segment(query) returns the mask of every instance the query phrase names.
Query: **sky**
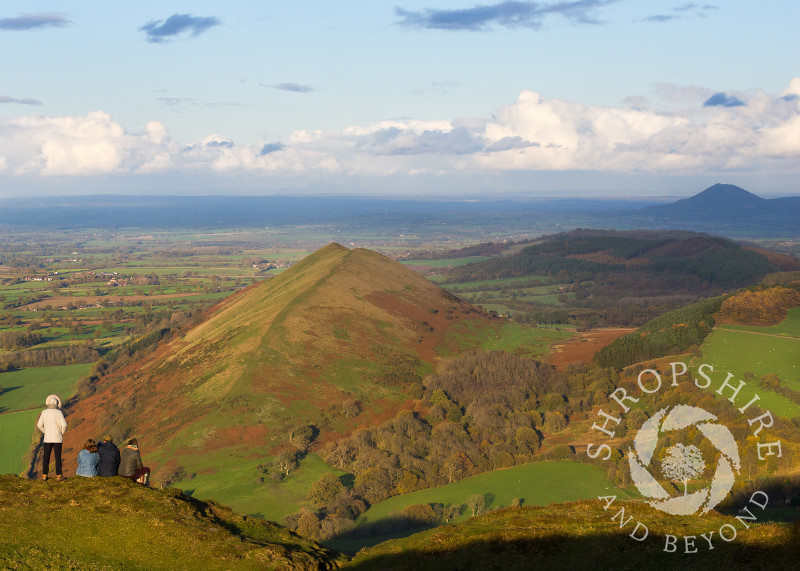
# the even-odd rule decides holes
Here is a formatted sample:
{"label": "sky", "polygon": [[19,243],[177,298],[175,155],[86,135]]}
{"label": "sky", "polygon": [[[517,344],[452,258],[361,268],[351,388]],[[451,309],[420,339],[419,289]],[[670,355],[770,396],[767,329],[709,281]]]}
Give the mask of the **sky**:
{"label": "sky", "polygon": [[0,197],[109,193],[132,194],[356,194],[441,197],[690,196],[717,182],[736,184],[762,196],[800,195],[800,50],[796,41],[800,3],[790,0],[693,2],[653,0],[504,1],[410,0],[255,2],[52,2],[29,1],[0,3],[0,48],[5,55],[0,76]]}

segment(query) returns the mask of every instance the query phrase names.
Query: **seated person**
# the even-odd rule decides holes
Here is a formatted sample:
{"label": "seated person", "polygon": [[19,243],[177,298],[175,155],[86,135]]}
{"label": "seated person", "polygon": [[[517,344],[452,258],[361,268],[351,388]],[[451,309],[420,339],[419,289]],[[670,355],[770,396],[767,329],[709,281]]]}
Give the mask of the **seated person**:
{"label": "seated person", "polygon": [[99,459],[97,475],[101,477],[110,477],[117,476],[121,459],[119,450],[113,442],[112,436],[106,435],[98,445],[98,453]]}
{"label": "seated person", "polygon": [[97,471],[99,458],[97,453],[98,447],[93,439],[88,439],[83,448],[78,455],[78,467],[76,471],[76,476],[93,477],[97,475]]}
{"label": "seated person", "polygon": [[119,467],[119,475],[129,478],[143,484],[147,485],[149,479],[150,467],[144,467],[142,462],[137,439],[133,438],[128,441],[126,448],[121,453],[121,459]]}

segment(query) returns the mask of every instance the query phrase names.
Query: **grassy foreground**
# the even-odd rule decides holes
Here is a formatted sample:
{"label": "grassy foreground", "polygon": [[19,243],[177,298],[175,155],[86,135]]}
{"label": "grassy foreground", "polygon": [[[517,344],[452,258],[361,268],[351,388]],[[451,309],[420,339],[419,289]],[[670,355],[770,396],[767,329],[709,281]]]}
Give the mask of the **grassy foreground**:
{"label": "grassy foreground", "polygon": [[[541,507],[523,507],[498,510],[457,525],[448,525],[400,539],[390,540],[360,552],[345,568],[361,570],[413,570],[556,569],[633,570],[700,569],[788,569],[800,556],[800,530],[797,524],[752,524],[748,530],[735,518],[711,513],[701,517],[669,517],[639,502],[615,502],[606,512],[599,500]],[[719,528],[727,523],[737,530],[737,537],[729,543],[719,539]],[[639,521],[650,530],[642,542],[628,536]],[[677,537],[675,552],[665,552],[667,534]],[[700,535],[712,532],[713,551]],[[686,536],[693,536],[689,544],[698,552],[686,553]],[[623,516],[616,515],[623,506],[626,510]],[[620,519],[626,523],[620,530]],[[753,512],[757,515],[761,512],[754,507]],[[637,536],[643,536],[642,527]]]}
{"label": "grassy foreground", "polygon": [[144,487],[122,478],[70,478],[65,482],[25,480],[11,475],[0,476],[0,568],[19,569],[147,569],[335,569],[345,561],[344,557],[296,535],[274,523],[243,517],[214,502],[203,502],[186,497],[177,489],[158,490]]}

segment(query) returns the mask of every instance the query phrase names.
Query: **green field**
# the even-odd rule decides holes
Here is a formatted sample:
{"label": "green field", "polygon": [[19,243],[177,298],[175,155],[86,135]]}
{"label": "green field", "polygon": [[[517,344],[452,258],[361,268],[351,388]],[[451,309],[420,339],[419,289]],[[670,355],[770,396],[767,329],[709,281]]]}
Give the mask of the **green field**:
{"label": "green field", "polygon": [[732,324],[726,324],[718,326],[718,329],[732,330],[754,332],[765,334],[792,337],[800,339],[800,306],[789,310],[786,318],[777,325],[764,327]]}
{"label": "green field", "polygon": [[8,412],[36,408],[44,408],[44,401],[49,394],[57,394],[65,401],[71,395],[73,386],[79,378],[88,374],[92,364],[76,364],[63,366],[27,368],[22,370],[0,373],[0,384],[3,388],[0,398],[0,412]]}
{"label": "green field", "polygon": [[[447,336],[448,341],[455,344],[462,350],[478,349],[491,350],[501,350],[513,353],[520,353],[535,357],[545,355],[554,342],[572,337],[573,333],[570,329],[537,327],[532,327],[512,321],[504,321],[496,328],[481,328],[466,321],[453,325],[448,329]],[[444,356],[452,354],[446,350],[441,350],[439,355]]]}
{"label": "green field", "polygon": [[451,289],[454,291],[460,291],[464,288],[483,288],[499,286],[508,286],[516,284],[533,282],[534,283],[542,283],[549,277],[547,276],[528,275],[528,276],[505,278],[458,283],[447,283],[447,289]]}
{"label": "green field", "polygon": [[452,258],[448,259],[420,260],[409,260],[401,262],[405,265],[422,266],[437,268],[462,266],[483,261],[491,258],[487,256],[474,256],[476,257]]}
{"label": "green field", "polygon": [[[453,505],[465,504],[467,498],[475,493],[486,497],[488,510],[509,506],[517,498],[526,506],[541,505],[595,498],[599,495],[619,495],[626,499],[630,497],[630,493],[616,488],[607,481],[605,471],[600,467],[568,461],[543,461],[484,473],[446,485],[417,491],[388,499],[374,504],[358,518],[357,525],[371,524],[391,517],[409,505],[442,503],[446,508]],[[330,547],[352,553],[362,547],[384,541],[386,537],[335,540],[325,543]],[[461,517],[453,521],[463,521],[471,515],[465,506]],[[411,531],[401,535],[410,535]]]}
{"label": "green field", "polygon": [[49,394],[57,394],[64,400],[72,395],[74,383],[82,376],[88,375],[91,364],[78,364],[55,367],[28,368],[23,370],[0,373],[0,386],[4,387],[0,395],[0,474],[9,473],[20,474],[25,468],[23,457],[30,448],[38,415],[44,407],[44,401]]}
{"label": "green field", "polygon": [[[269,474],[262,474],[257,471],[258,460],[244,464],[238,459],[224,454],[215,459],[211,454],[204,458],[216,471],[212,473],[198,474],[191,478],[175,484],[196,498],[211,499],[232,507],[237,512],[279,522],[285,516],[297,511],[305,502],[306,494],[313,484],[324,474],[330,472],[340,475],[344,473],[326,465],[318,455],[311,453],[302,460],[299,467],[279,482],[273,482]],[[258,480],[263,477],[263,483]]]}
{"label": "green field", "polygon": [[0,414],[0,474],[20,474],[28,469],[23,459],[26,452],[30,449],[36,422],[40,413],[39,409],[10,413]]}
{"label": "green field", "polygon": [[[800,390],[800,339],[792,338],[782,338],[744,330],[738,331],[716,328],[706,339],[702,347],[703,357],[694,361],[713,364],[715,372],[721,371],[734,373],[737,380],[743,379],[745,372],[753,372],[756,379],[773,372],[788,386],[795,390]],[[761,398],[759,405],[782,417],[789,418],[800,416],[800,406],[786,398],[761,388],[754,379],[743,388],[738,399],[742,402],[747,402],[755,394],[759,394]]]}

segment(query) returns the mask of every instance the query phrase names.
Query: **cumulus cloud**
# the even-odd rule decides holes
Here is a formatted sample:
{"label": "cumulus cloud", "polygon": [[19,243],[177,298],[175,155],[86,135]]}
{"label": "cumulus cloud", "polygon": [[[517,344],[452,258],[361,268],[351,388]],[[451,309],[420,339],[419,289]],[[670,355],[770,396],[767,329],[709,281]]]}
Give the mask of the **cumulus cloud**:
{"label": "cumulus cloud", "polygon": [[53,13],[37,13],[35,14],[24,14],[16,17],[0,19],[0,30],[15,31],[23,31],[53,27],[64,27],[69,25],[73,22],[61,14]]}
{"label": "cumulus cloud", "polygon": [[196,37],[210,28],[221,24],[221,21],[215,17],[199,17],[188,14],[176,14],[170,16],[165,20],[153,20],[140,27],[140,31],[144,31],[147,37],[147,41],[151,43],[164,43],[184,33],[188,33],[190,37]]}
{"label": "cumulus cloud", "polygon": [[548,16],[559,15],[574,23],[595,24],[600,22],[591,14],[597,9],[610,3],[615,0],[577,0],[577,1],[546,4],[534,2],[508,1],[490,5],[477,5],[471,8],[450,10],[436,9],[426,9],[422,11],[410,11],[397,7],[394,12],[398,19],[398,24],[406,27],[425,29],[478,31],[486,30],[496,26],[510,28],[524,27],[539,29]]}
{"label": "cumulus cloud", "polygon": [[177,147],[171,142],[164,126],[157,122],[150,122],[142,134],[129,134],[105,112],[97,111],[84,116],[65,116],[61,117],[27,116],[0,120],[0,155],[5,157],[8,171],[20,175],[33,174],[46,175],[92,175],[134,172],[160,157],[163,164],[168,165],[166,158],[175,153]]}
{"label": "cumulus cloud", "polygon": [[720,93],[716,93],[707,99],[703,104],[703,106],[708,107],[718,106],[723,107],[735,107],[746,106],[746,103],[734,96],[721,92]]}
{"label": "cumulus cloud", "polygon": [[43,103],[37,99],[29,98],[16,98],[4,95],[0,95],[0,104],[11,104],[34,105],[42,105]]}
{"label": "cumulus cloud", "polygon": [[[800,170],[800,77],[779,94],[769,94],[759,90],[735,98],[748,104],[730,106],[733,96],[727,94],[714,105],[700,105],[716,94],[705,89],[656,86],[656,93],[667,106],[660,108],[639,97],[635,106],[594,106],[551,98],[526,90],[514,101],[500,107],[483,119],[393,120],[349,127],[339,131],[305,130],[295,132],[281,142],[236,143],[222,134],[213,134],[194,142],[174,143],[163,123],[150,122],[142,133],[129,133],[107,114],[100,111],[77,117],[29,116],[0,120],[0,154],[4,175],[67,175],[130,174],[168,172],[216,172],[234,176],[238,173],[323,180],[330,175],[348,176],[441,175],[465,176],[528,171],[587,171],[617,173],[648,172],[652,173],[691,174],[723,171],[788,173]],[[677,108],[671,107],[671,99],[690,104]]]}

